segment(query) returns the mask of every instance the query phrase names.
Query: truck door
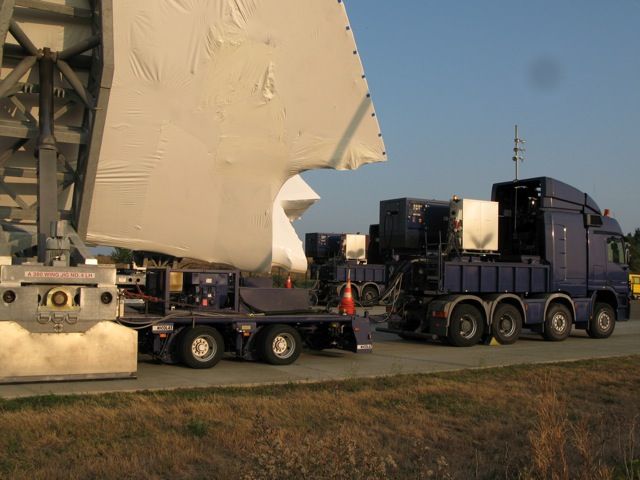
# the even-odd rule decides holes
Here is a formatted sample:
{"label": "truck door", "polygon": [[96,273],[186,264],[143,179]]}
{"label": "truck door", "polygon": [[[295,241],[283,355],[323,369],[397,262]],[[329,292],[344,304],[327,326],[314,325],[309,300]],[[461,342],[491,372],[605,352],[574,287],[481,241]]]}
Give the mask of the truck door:
{"label": "truck door", "polygon": [[583,224],[582,216],[573,214],[554,213],[550,217],[551,229],[547,231],[551,234],[547,240],[547,246],[552,248],[547,250],[547,260],[551,260],[552,266],[553,289],[562,290],[573,296],[585,296],[587,288],[586,275],[586,260],[587,256],[585,236],[585,230]]}
{"label": "truck door", "polygon": [[607,286],[611,287],[619,294],[625,295],[628,289],[628,266],[626,261],[625,246],[623,237],[618,235],[612,235],[607,237],[607,275],[606,282]]}

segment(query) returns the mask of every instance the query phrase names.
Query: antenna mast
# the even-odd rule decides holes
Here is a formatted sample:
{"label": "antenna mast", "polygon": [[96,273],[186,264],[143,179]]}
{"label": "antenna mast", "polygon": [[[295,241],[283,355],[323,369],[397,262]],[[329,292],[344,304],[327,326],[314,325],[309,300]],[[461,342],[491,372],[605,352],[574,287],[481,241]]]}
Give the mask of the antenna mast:
{"label": "antenna mast", "polygon": [[517,182],[519,173],[518,166],[518,162],[524,162],[524,156],[522,155],[525,150],[522,146],[526,143],[524,139],[519,138],[518,133],[518,125],[515,125],[515,130],[514,147],[513,149],[514,155],[512,158],[515,164],[515,179]]}

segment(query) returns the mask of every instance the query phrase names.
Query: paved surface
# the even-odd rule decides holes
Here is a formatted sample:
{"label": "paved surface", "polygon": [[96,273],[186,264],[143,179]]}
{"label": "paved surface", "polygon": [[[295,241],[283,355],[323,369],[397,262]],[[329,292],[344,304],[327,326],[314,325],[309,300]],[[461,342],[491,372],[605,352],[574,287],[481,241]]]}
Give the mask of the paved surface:
{"label": "paved surface", "polygon": [[240,385],[317,381],[409,373],[423,373],[520,364],[553,362],[640,354],[640,305],[633,305],[632,320],[618,323],[613,336],[605,340],[592,340],[582,331],[574,332],[570,338],[561,343],[544,342],[539,335],[525,334],[516,344],[509,346],[477,346],[469,348],[456,348],[440,344],[415,341],[403,341],[394,335],[375,332],[374,354],[355,354],[339,351],[305,352],[293,366],[273,366],[259,363],[239,361],[231,358],[223,360],[211,370],[194,370],[178,366],[162,365],[140,359],[137,379],[96,381],[6,385],[0,386],[0,398],[10,398],[49,394],[77,394]]}

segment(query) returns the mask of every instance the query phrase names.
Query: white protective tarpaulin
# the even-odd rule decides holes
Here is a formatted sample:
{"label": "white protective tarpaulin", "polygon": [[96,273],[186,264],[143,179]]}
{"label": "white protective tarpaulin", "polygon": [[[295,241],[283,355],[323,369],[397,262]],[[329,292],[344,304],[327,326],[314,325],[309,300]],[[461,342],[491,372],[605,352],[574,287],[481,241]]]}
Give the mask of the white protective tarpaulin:
{"label": "white protective tarpaulin", "polygon": [[[231,265],[247,271],[267,271],[273,263],[300,270],[300,244],[292,248],[290,223],[284,224],[288,207],[276,198],[286,180],[305,170],[321,168],[353,169],[367,163],[384,160],[384,147],[343,3],[333,0],[113,0],[115,70],[86,238],[91,243],[151,251]],[[284,250],[272,245],[284,239]]]}
{"label": "white protective tarpaulin", "polygon": [[292,225],[294,221],[301,217],[307,209],[321,198],[316,193],[298,174],[288,180],[283,186],[275,200],[273,212],[273,234],[272,265],[296,272],[305,272],[307,268],[307,261],[302,243]]}

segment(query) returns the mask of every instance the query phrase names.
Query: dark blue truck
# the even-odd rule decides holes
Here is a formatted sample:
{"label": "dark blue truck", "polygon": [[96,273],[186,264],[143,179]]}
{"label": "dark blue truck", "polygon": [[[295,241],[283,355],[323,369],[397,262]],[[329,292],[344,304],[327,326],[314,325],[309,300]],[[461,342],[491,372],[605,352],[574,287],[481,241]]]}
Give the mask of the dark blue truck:
{"label": "dark blue truck", "polygon": [[[407,259],[397,265],[394,282],[400,293],[388,317],[388,327],[379,330],[398,334],[404,338],[440,338],[456,346],[471,346],[491,336],[504,345],[516,342],[523,327],[541,333],[547,340],[560,341],[568,337],[573,327],[584,330],[593,338],[608,338],[614,330],[616,321],[629,319],[628,255],[622,231],[617,221],[603,213],[590,196],[549,176],[494,184],[492,192],[492,208],[497,209],[497,248],[487,252],[481,249],[465,250],[460,241],[464,224],[478,219],[470,217],[460,220],[450,211],[446,229],[441,232],[442,241],[431,248],[427,245],[420,256]],[[485,234],[481,241],[490,243],[496,240]],[[460,201],[455,196],[452,205]]]}

